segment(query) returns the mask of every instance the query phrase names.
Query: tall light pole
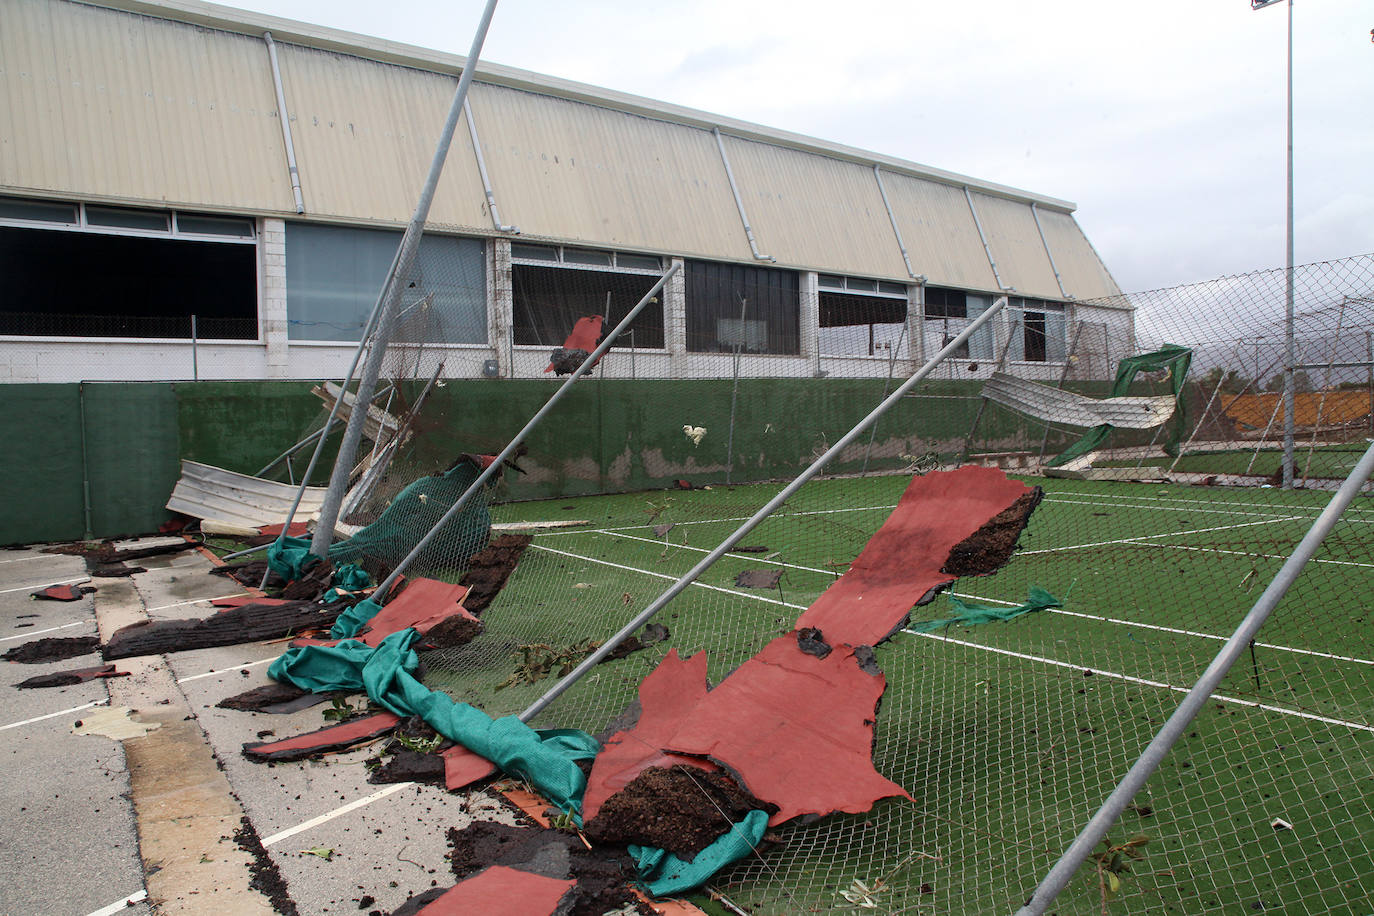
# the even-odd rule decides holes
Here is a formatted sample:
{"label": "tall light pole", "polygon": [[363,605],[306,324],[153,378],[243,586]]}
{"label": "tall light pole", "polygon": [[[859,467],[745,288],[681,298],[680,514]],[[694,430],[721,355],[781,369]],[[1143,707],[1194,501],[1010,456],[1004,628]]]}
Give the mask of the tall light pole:
{"label": "tall light pole", "polygon": [[[1292,0],[1288,0],[1287,81],[1287,184],[1286,227],[1286,272],[1285,355],[1283,400],[1284,408],[1284,444],[1282,464],[1282,488],[1292,489],[1294,474],[1295,385],[1295,370],[1294,239],[1293,98],[1293,35]],[[1252,10],[1259,10],[1283,0],[1251,0]]]}

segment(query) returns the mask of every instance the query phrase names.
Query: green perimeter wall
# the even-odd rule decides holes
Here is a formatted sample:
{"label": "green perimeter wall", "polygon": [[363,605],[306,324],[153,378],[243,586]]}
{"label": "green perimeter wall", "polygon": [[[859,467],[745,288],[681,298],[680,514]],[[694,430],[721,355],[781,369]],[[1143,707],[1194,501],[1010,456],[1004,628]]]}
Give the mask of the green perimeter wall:
{"label": "green perimeter wall", "polygon": [[[14,438],[0,456],[0,474],[6,494],[0,514],[0,545],[150,533],[170,516],[164,508],[184,457],[243,473],[256,473],[323,418],[321,402],[309,392],[312,382],[240,382],[20,384],[3,386]],[[502,498],[527,499],[669,487],[682,478],[696,485],[724,483],[730,444],[734,453],[733,483],[794,476],[873,408],[892,385],[881,379],[744,379],[738,385],[733,443],[729,434],[733,383],[727,380],[587,380],[578,383],[528,441],[527,476],[508,475]],[[541,380],[453,380],[429,394],[409,461],[411,474],[427,473],[451,463],[462,452],[492,453],[500,450],[555,390],[557,382]],[[867,432],[826,470],[831,474],[859,471],[903,467],[902,454],[959,451],[979,404],[977,382],[929,382],[903,400],[878,423],[871,447]],[[1028,440],[1023,422],[1001,411],[988,411],[979,423],[977,450],[1011,449]],[[682,432],[683,425],[706,427],[707,436],[695,447]],[[333,455],[327,450],[314,482],[326,480]],[[309,449],[301,453],[298,468],[308,460]]]}

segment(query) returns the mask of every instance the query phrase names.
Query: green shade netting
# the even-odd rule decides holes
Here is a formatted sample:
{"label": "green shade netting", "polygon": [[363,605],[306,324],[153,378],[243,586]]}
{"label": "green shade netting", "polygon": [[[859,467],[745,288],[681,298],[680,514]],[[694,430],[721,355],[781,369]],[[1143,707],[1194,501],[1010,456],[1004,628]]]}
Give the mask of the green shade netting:
{"label": "green shade netting", "polygon": [[[333,544],[329,549],[329,559],[335,563],[356,563],[366,560],[390,570],[395,568],[438,523],[480,474],[481,470],[471,461],[464,459],[443,473],[417,479],[398,493],[377,520],[356,532],[350,539]],[[491,522],[484,493],[476,492],[462,509],[445,523],[412,562],[421,569],[461,568],[473,554],[487,545]]]}
{"label": "green shade netting", "polygon": [[[1109,397],[1126,397],[1131,384],[1140,372],[1169,371],[1168,379],[1175,401],[1175,411],[1169,423],[1170,429],[1163,447],[1167,454],[1176,456],[1179,442],[1187,429],[1186,405],[1181,393],[1191,361],[1192,350],[1175,345],[1168,345],[1154,352],[1126,358],[1121,361]],[[1114,428],[1109,424],[1103,424],[1090,429],[1077,441],[1049,462],[1049,466],[1059,466],[1096,449],[1105,441]]]}
{"label": "green shade netting", "polygon": [[750,812],[728,832],[697,854],[692,862],[687,862],[662,849],[631,844],[627,849],[635,862],[639,876],[652,896],[659,897],[681,893],[702,885],[721,868],[752,853],[761,841],[767,828],[768,814],[760,809]]}
{"label": "green shade netting", "polygon": [[368,621],[381,610],[381,606],[369,597],[359,602],[338,616],[330,631],[331,639],[346,639],[356,635]]}
{"label": "green shade netting", "polygon": [[[330,545],[328,557],[339,568],[360,564],[365,559],[388,570],[395,568],[438,523],[482,472],[474,463],[464,458],[444,473],[419,478],[400,491],[377,520],[359,530],[350,538]],[[429,569],[458,568],[487,544],[491,522],[483,493],[476,493],[467,504],[441,527],[412,562]],[[310,551],[311,539],[283,536],[268,547],[267,560],[272,571],[288,581],[296,580],[322,560]]]}
{"label": "green shade netting", "polygon": [[950,594],[946,596],[957,612],[955,616],[938,620],[911,624],[906,629],[912,632],[925,633],[953,625],[964,625],[969,626],[1002,621],[1008,621],[1029,613],[1050,608],[1062,607],[1062,602],[1044,589],[1037,586],[1030,586],[1027,603],[1014,607],[996,607],[966,603]]}
{"label": "green shade netting", "polygon": [[356,592],[370,587],[375,584],[369,574],[361,567],[356,564],[342,564],[334,570],[331,589],[325,593],[321,600],[325,603],[331,603],[348,597],[347,593]]}

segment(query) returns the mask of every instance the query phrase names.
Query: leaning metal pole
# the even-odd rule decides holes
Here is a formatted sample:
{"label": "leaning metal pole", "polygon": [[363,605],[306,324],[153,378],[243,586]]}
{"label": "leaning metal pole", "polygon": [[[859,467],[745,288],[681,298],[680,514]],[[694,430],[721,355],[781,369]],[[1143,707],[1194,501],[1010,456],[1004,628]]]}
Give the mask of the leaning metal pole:
{"label": "leaning metal pole", "polygon": [[[453,138],[495,8],[497,0],[487,0],[468,56],[463,64],[461,75],[424,184],[411,219],[402,238],[392,269],[383,285],[378,302],[381,313],[375,336],[360,378],[356,398],[359,405],[369,405],[394,324],[396,308],[401,294],[403,278],[408,275],[418,250],[423,230]],[[340,446],[312,542],[311,552],[320,557],[326,557],[348,481],[355,453],[362,436],[366,410],[355,410],[351,415]]]}
{"label": "leaning metal pole", "polygon": [[524,440],[571,388],[572,384],[588,373],[621,334],[650,301],[654,301],[667,282],[680,268],[680,264],[674,263],[594,350],[526,424],[478,477],[396,566],[370,597],[378,603],[382,602],[395,582],[438,533],[501,468]]}
{"label": "leaning metal pole", "polygon": [[973,334],[1006,306],[1007,300],[1003,296],[885,399],[840,439],[689,571],[671,585],[639,614],[558,682],[546,693],[519,715],[521,721],[528,722],[532,719],[691,584],[744,536],[770,515],[799,489],[810,480],[930,373]]}
{"label": "leaning metal pole", "polygon": [[1201,710],[1234,663],[1246,650],[1257,633],[1342,514],[1374,471],[1374,445],[1371,445],[1233,634],[1119,784],[1044,878],[1026,905],[1016,912],[1015,916],[1041,916],[1079,869]]}

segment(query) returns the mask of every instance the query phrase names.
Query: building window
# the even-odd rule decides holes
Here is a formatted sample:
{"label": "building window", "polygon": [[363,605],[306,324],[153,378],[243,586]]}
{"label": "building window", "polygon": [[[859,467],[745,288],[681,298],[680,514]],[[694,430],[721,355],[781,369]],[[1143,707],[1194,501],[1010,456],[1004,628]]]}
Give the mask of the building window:
{"label": "building window", "polygon": [[1062,362],[1066,359],[1066,314],[1063,304],[1015,297],[1009,300],[1005,320],[1011,334],[1007,352],[1007,361]]}
{"label": "building window", "polygon": [[258,339],[256,223],[251,219],[0,196],[0,276],[5,277],[0,299],[0,335],[150,338]]}
{"label": "building window", "polygon": [[778,269],[711,262],[686,261],[687,348],[693,352],[732,352],[782,354],[800,354],[800,311],[799,278],[796,272]]}
{"label": "building window", "polygon": [[819,343],[821,356],[871,356],[906,358],[910,349],[907,334],[907,290],[904,284],[887,281],[819,274]]}
{"label": "building window", "polygon": [[[549,246],[518,242],[511,245],[514,342],[518,345],[560,347],[580,317],[602,315],[604,332],[611,331],[657,282],[663,271],[660,257],[566,246]],[[615,346],[626,348],[663,349],[665,345],[662,297],[656,302],[649,302],[621,335]]]}
{"label": "building window", "polygon": [[[357,342],[375,305],[403,235],[395,231],[290,222],[286,224],[287,303],[291,340]],[[409,277],[404,279],[394,340],[454,344],[482,344],[488,342],[484,244],[481,240],[426,233],[422,237]]]}
{"label": "building window", "polygon": [[[923,329],[925,354],[932,355],[954,340],[968,325],[968,309],[970,296],[962,290],[927,286],[924,291]],[[951,355],[955,358],[970,358],[970,342],[966,341]],[[976,306],[978,297],[973,297]]]}

